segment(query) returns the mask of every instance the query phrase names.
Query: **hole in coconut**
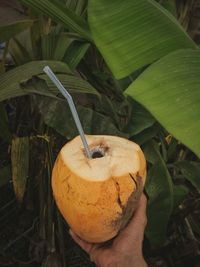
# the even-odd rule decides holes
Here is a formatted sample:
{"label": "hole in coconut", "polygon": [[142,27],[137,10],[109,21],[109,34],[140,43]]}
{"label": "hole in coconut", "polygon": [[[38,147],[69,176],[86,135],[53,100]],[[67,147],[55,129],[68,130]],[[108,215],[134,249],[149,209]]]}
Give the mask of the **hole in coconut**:
{"label": "hole in coconut", "polygon": [[103,149],[97,148],[95,150],[94,148],[91,152],[92,156],[93,159],[98,158],[104,157],[105,155],[105,153]]}

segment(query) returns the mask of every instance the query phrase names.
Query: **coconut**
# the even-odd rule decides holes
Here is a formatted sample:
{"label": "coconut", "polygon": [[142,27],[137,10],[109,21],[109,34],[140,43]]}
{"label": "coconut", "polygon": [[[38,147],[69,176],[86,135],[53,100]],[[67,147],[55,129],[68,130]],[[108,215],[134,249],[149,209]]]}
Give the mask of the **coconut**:
{"label": "coconut", "polygon": [[92,155],[91,159],[86,156],[81,140],[79,136],[70,141],[61,149],[54,166],[52,176],[52,187],[55,200],[60,211],[69,225],[76,234],[86,241],[98,243],[106,241],[116,236],[120,230],[124,228],[132,216],[137,206],[138,201],[143,190],[146,176],[146,162],[142,151],[136,143],[120,137],[113,136],[87,135],[86,137]]}

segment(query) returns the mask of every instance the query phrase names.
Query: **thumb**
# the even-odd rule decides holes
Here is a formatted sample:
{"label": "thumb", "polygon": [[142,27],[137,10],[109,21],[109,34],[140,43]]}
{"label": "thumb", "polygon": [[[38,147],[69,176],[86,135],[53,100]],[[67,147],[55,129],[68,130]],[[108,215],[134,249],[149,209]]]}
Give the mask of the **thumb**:
{"label": "thumb", "polygon": [[146,212],[147,200],[145,195],[143,194],[142,194],[138,203],[138,206],[132,218],[128,224],[121,232],[116,239],[115,243],[119,244],[121,244],[119,243],[128,245],[128,243],[130,247],[135,246],[133,247],[138,247],[138,248],[142,246],[143,236],[144,238],[144,232],[147,222]]}
{"label": "thumb", "polygon": [[139,203],[138,201],[138,206],[132,218],[125,229],[124,230],[125,233],[134,234],[137,232],[143,233],[147,223],[146,209],[147,203],[147,199],[143,192],[140,198]]}

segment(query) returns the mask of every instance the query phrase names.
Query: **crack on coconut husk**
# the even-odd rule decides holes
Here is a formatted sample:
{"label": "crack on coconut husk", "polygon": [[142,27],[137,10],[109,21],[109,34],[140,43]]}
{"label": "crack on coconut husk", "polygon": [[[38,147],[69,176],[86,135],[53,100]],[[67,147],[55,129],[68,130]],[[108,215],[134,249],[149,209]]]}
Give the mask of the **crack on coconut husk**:
{"label": "crack on coconut husk", "polygon": [[[119,203],[120,196],[118,195],[118,203],[122,211],[119,215],[118,218],[113,221],[112,222],[113,227],[119,231],[120,231],[127,225],[133,214],[136,208],[137,204],[143,190],[143,188],[142,177],[138,176],[137,176],[136,180],[129,172],[130,177],[134,182],[136,185],[136,189],[135,191],[131,193],[130,197],[129,197],[126,205],[121,205],[121,199]],[[120,191],[118,191],[118,193],[119,195]],[[119,187],[119,184],[118,185]]]}
{"label": "crack on coconut husk", "polygon": [[120,196],[120,187],[118,182],[115,182],[115,184],[117,191],[118,195],[117,200],[118,204],[122,210],[123,213],[124,208],[124,204],[123,206]]}
{"label": "crack on coconut husk", "polygon": [[[136,188],[137,191],[138,183],[137,181],[131,173],[129,173],[130,178],[134,181]],[[137,177],[141,178],[138,174]]]}

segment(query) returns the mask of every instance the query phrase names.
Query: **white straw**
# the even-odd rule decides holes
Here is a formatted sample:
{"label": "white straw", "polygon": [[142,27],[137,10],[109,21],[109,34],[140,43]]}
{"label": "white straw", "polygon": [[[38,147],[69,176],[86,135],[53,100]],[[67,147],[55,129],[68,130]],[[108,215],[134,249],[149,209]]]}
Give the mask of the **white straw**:
{"label": "white straw", "polygon": [[80,135],[83,145],[85,149],[86,154],[88,158],[92,158],[86,138],[78,115],[76,108],[73,101],[72,97],[67,91],[56,76],[50,68],[49,66],[45,66],[43,70],[48,76],[51,80],[56,86],[68,102],[69,106],[71,111],[76,125]]}

